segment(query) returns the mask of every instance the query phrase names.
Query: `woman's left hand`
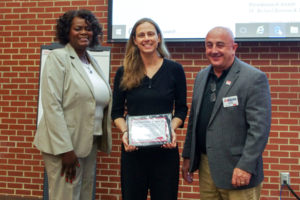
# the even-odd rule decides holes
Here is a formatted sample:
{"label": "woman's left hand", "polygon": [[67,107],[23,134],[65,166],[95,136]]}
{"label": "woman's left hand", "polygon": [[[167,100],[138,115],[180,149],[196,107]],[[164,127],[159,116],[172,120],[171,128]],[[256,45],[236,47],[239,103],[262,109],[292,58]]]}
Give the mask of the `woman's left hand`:
{"label": "woman's left hand", "polygon": [[65,175],[66,182],[68,182],[72,183],[76,176],[76,168],[81,166],[80,165],[78,159],[74,151],[72,150],[73,151],[66,152],[61,154],[62,163],[61,176],[63,176]]}
{"label": "woman's left hand", "polygon": [[172,135],[172,139],[171,143],[169,143],[162,145],[162,147],[167,148],[176,148],[177,146],[176,132],[175,131],[183,122],[180,118],[176,117],[175,116],[172,120],[171,125]]}
{"label": "woman's left hand", "polygon": [[172,148],[176,148],[177,144],[176,139],[176,134],[174,130],[172,128],[172,139],[171,143],[167,143],[163,145],[162,146],[162,147],[171,149]]}

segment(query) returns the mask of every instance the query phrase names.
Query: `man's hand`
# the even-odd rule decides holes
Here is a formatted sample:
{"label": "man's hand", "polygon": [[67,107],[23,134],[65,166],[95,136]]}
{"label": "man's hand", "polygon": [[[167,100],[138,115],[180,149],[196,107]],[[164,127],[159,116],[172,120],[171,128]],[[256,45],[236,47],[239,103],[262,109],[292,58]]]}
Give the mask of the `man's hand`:
{"label": "man's hand", "polygon": [[71,152],[68,152],[61,154],[62,162],[62,166],[61,175],[62,177],[65,173],[66,182],[68,182],[72,183],[73,179],[75,179],[76,173],[76,167],[80,167],[77,157],[74,151],[69,151]]}
{"label": "man's hand", "polygon": [[245,186],[249,184],[250,180],[252,175],[246,171],[243,170],[238,168],[235,168],[233,172],[232,179],[232,185],[235,187]]}
{"label": "man's hand", "polygon": [[192,183],[193,181],[193,173],[190,173],[189,170],[190,163],[190,159],[184,158],[182,166],[182,175],[185,181],[189,182],[187,183]]}

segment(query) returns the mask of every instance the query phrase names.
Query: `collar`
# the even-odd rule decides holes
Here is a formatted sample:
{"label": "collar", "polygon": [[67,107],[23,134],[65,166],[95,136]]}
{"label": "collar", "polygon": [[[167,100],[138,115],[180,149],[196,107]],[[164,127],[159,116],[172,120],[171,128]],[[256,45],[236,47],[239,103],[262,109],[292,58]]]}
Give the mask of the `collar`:
{"label": "collar", "polygon": [[223,70],[222,75],[218,78],[217,77],[214,72],[213,67],[214,66],[211,67],[210,72],[209,71],[210,76],[214,77],[215,79],[222,79],[220,78],[226,77],[226,76],[229,72],[232,67],[232,64],[230,67],[225,70]]}

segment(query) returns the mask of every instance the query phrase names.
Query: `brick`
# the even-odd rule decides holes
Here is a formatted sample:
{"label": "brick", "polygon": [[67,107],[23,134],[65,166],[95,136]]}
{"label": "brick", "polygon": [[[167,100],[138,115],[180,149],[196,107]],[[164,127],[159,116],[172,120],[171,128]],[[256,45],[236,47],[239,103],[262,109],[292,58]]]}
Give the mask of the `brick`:
{"label": "brick", "polygon": [[[290,155],[291,158],[296,158],[296,159],[300,157],[300,152],[291,152]],[[298,163],[298,162],[297,161],[297,163]],[[296,163],[295,162],[295,164],[296,164]]]}
{"label": "brick", "polygon": [[70,6],[71,2],[72,1],[57,1],[55,2],[54,3],[55,7],[65,7]]}
{"label": "brick", "polygon": [[36,37],[39,36],[43,36],[44,34],[44,32],[38,31],[31,31],[33,32],[29,32],[28,35],[28,36],[32,36]]}
{"label": "brick", "polygon": [[271,65],[285,65],[283,66],[289,65],[289,60],[272,60],[271,63]]}
{"label": "brick", "polygon": [[9,128],[13,130],[24,130],[24,125],[17,125],[13,124],[15,125],[10,125]]}
{"label": "brick", "polygon": [[282,119],[278,122],[281,124],[287,124],[294,125],[298,125],[298,120],[296,119]]}
{"label": "brick", "polygon": [[[17,83],[26,83],[26,79],[24,78],[13,78],[11,80],[13,81],[10,81],[16,84]],[[12,94],[19,94],[15,91],[13,91]],[[15,70],[15,68],[13,68],[13,71],[22,71],[20,70]],[[27,69],[23,70],[26,71],[26,70]],[[16,89],[18,88],[17,86]]]}
{"label": "brick", "polygon": [[286,73],[272,73],[271,76],[272,79],[289,79],[290,78],[290,74]]}
{"label": "brick", "polygon": [[[23,25],[22,27],[21,25],[21,30],[24,31],[31,31],[36,30],[36,26],[28,25]],[[32,42],[30,39],[22,38],[22,42],[27,42],[25,41],[30,42],[31,41]]]}
{"label": "brick", "polygon": [[298,55],[296,54],[289,53],[287,54],[282,54],[278,57],[281,59],[298,59]]}
{"label": "brick", "polygon": [[16,160],[10,159],[8,163],[8,164],[15,165],[17,167],[19,165],[23,165],[23,161],[21,160]]}
{"label": "brick", "polygon": [[292,67],[281,67],[279,68],[280,72],[298,72],[298,68]]}
{"label": "brick", "polygon": [[32,119],[24,120],[23,119],[19,119],[18,122],[18,124],[33,124],[33,120]]}
{"label": "brick", "polygon": [[[14,54],[18,53],[18,49],[4,49],[4,54]],[[15,40],[19,40],[15,38],[10,38],[12,39],[11,43],[12,42]],[[9,40],[5,41],[8,42],[8,41]]]}
{"label": "brick", "polygon": [[[12,23],[12,21],[8,20],[0,20],[0,24],[4,26],[4,25],[11,25]],[[3,33],[4,32],[0,33],[0,35],[1,35],[5,34]],[[2,27],[2,32],[3,30],[3,28],[5,27]]]}
{"label": "brick", "polygon": [[293,159],[291,158],[280,158],[280,163],[291,164],[298,164],[298,158]]}
{"label": "brick", "polygon": [[[53,13],[38,13],[37,16],[38,19],[45,19],[43,18],[49,19],[53,18]],[[55,17],[55,19],[58,18],[58,17]],[[59,17],[60,15],[61,15],[60,13]]]}
{"label": "brick", "polygon": [[[106,1],[102,0],[92,0],[88,1],[89,6],[90,5],[94,5],[98,7],[100,5],[104,5],[105,3],[104,2]],[[107,6],[102,6],[105,7]]]}
{"label": "brick", "polygon": [[21,19],[35,19],[36,18],[36,14],[32,14],[28,13],[29,14],[21,14]]}
{"label": "brick", "polygon": [[296,100],[290,100],[290,105],[293,105],[298,106],[300,104],[300,100],[298,99]]}
{"label": "brick", "polygon": [[72,1],[71,4],[73,6],[83,6],[87,5],[87,2],[85,1]]}
{"label": "brick", "polygon": [[265,59],[278,59],[278,54],[269,53],[265,54],[264,53],[260,53],[260,58]]}
{"label": "brick", "polygon": [[28,24],[37,25],[43,25],[44,20],[42,19],[32,19],[34,20],[29,20]]}
{"label": "brick", "polygon": [[0,188],[0,194],[13,194],[14,192],[15,191],[11,189],[7,189],[3,188],[5,189]]}
{"label": "brick", "polygon": [[9,148],[9,153],[24,153],[24,149],[18,148]]}
{"label": "brick", "polygon": [[21,19],[19,14],[15,13],[16,14],[6,14],[4,19],[8,20],[17,19]]}
{"label": "brick", "polygon": [[28,24],[28,20],[24,20],[20,19],[22,20],[13,20],[13,24],[16,25],[21,25]]}
{"label": "brick", "polygon": [[29,195],[32,193],[30,191],[22,189],[23,190],[16,190],[16,194],[19,195]]}
{"label": "brick", "polygon": [[28,13],[29,9],[27,8],[21,8],[17,7],[19,8],[13,8],[13,13]]}
{"label": "brick", "polygon": [[293,131],[300,131],[300,126],[290,126],[290,130]]}
{"label": "brick", "polygon": [[298,151],[299,150],[299,146],[297,145],[282,145],[281,147],[280,145],[280,150],[285,151]]}
{"label": "brick", "polygon": [[39,185],[29,184],[24,184],[24,189],[35,190],[39,189]]}
{"label": "brick", "polygon": [[298,85],[298,80],[280,80],[280,85],[290,85],[288,86],[292,85],[290,86],[297,85]]}
{"label": "brick", "polygon": [[10,117],[15,118],[25,118],[25,113],[12,113],[11,112]]}
{"label": "brick", "polygon": [[[62,7],[62,11],[63,13],[68,11],[69,10],[74,10],[78,9],[78,6],[73,6],[73,5],[69,7]],[[79,7],[83,8],[88,9],[85,7],[81,6]]]}
{"label": "brick", "polygon": [[14,43],[12,44],[13,48],[27,48],[27,44],[25,43]]}
{"label": "brick", "polygon": [[16,182],[21,183],[30,183],[31,181],[31,179],[29,178],[16,178]]}
{"label": "brick", "polygon": [[270,65],[270,61],[266,60],[255,60],[250,63],[255,66],[259,66]]}
{"label": "brick", "polygon": [[272,112],[272,118],[288,118],[289,114],[288,113],[278,112]]}
{"label": "brick", "polygon": [[29,12],[34,13],[42,13],[46,10],[42,7],[36,7],[34,8],[29,8]]}
{"label": "brick", "polygon": [[293,73],[292,75],[291,73],[291,78],[294,79],[300,79],[300,73]]}
{"label": "brick", "polygon": [[277,158],[264,158],[264,162],[271,163],[279,163],[279,159]]}
{"label": "brick", "polygon": [[12,13],[12,9],[11,8],[7,8],[1,7],[0,9],[0,13],[4,13],[2,14],[7,13]]}
{"label": "brick", "polygon": [[279,96],[279,98],[286,99],[297,99],[297,94],[293,93],[280,93]]}
{"label": "brick", "polygon": [[291,63],[291,65],[299,65],[300,61],[298,60],[292,60]]}

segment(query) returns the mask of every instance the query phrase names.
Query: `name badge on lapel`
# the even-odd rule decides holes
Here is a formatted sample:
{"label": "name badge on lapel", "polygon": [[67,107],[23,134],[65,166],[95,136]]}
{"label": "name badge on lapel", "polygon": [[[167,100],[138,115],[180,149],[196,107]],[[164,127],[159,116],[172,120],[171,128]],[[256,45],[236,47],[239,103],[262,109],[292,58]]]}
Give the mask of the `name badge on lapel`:
{"label": "name badge on lapel", "polygon": [[226,109],[226,107],[231,107],[238,106],[238,100],[237,96],[233,96],[229,97],[224,97],[223,100],[223,105]]}

